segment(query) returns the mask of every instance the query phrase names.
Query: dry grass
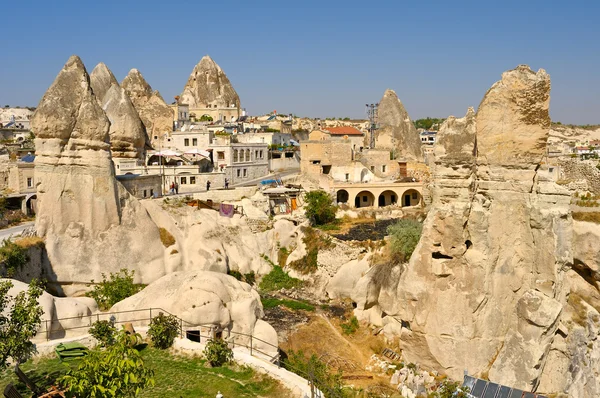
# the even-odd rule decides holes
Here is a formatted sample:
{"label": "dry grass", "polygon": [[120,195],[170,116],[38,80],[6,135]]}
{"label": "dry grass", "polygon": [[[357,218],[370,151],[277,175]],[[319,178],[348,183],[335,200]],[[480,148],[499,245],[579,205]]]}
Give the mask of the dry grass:
{"label": "dry grass", "polygon": [[31,247],[42,247],[44,244],[44,240],[41,238],[37,236],[32,236],[30,237],[23,237],[15,240],[14,243],[20,247],[26,249],[30,248]]}
{"label": "dry grass", "polygon": [[169,232],[164,228],[160,227],[159,229],[160,237],[161,241],[165,247],[168,247],[174,245],[176,241],[172,234]]}
{"label": "dry grass", "polygon": [[593,223],[600,224],[600,212],[573,212],[572,215],[573,219],[577,221],[591,222]]}

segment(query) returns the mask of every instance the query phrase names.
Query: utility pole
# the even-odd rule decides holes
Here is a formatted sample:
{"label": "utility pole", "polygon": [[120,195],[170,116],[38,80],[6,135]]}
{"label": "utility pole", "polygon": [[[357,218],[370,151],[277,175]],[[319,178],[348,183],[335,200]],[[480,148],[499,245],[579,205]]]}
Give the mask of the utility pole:
{"label": "utility pole", "polygon": [[377,123],[378,103],[374,104],[366,104],[366,110],[369,120],[370,147],[370,149],[375,149],[375,131],[377,128]]}

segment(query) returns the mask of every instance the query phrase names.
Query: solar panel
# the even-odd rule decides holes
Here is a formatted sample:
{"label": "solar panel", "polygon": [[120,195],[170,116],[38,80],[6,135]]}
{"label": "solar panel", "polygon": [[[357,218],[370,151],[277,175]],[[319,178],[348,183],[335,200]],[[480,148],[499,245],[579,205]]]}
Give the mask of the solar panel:
{"label": "solar panel", "polygon": [[511,398],[522,398],[523,394],[523,390],[513,389],[511,394],[510,397]]}
{"label": "solar panel", "polygon": [[472,391],[475,384],[477,380],[476,378],[466,375],[464,377],[463,386],[468,387],[469,391]]}
{"label": "solar panel", "polygon": [[482,398],[484,393],[487,382],[484,380],[478,379],[470,393],[472,395],[477,398]]}
{"label": "solar panel", "polygon": [[525,392],[523,396],[523,398],[535,398],[536,395],[533,393],[529,392]]}
{"label": "solar panel", "polygon": [[500,388],[496,397],[497,398],[509,398],[511,390],[511,388],[506,386],[500,386]]}
{"label": "solar panel", "polygon": [[497,391],[498,393],[499,386],[498,384],[490,382],[487,387],[483,396],[483,398],[495,398]]}

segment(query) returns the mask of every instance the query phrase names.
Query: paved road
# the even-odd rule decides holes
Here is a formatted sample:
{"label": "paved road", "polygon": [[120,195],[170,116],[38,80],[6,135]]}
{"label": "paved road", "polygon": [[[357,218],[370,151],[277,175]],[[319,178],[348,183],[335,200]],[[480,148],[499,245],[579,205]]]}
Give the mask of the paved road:
{"label": "paved road", "polygon": [[0,230],[0,242],[1,242],[5,239],[9,238],[11,235],[14,236],[20,235],[23,230],[34,225],[36,223],[34,222],[26,222],[26,223]]}

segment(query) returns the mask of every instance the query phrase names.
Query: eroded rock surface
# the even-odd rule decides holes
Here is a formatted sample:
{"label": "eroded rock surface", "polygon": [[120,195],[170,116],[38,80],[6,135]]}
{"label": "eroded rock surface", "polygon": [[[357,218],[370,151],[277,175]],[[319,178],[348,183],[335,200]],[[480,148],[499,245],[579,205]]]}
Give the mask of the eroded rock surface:
{"label": "eroded rock surface", "polygon": [[180,97],[180,103],[187,104],[192,108],[198,107],[204,108],[210,105],[213,107],[230,107],[233,105],[238,108],[240,107],[240,100],[238,95],[223,70],[207,55],[203,57],[200,61],[194,68],[186,84]]}
{"label": "eroded rock surface", "polygon": [[170,134],[173,129],[173,112],[164,100],[158,91],[153,91],[140,72],[135,68],[130,70],[128,74],[121,83],[121,85],[133,103],[145,127],[150,142],[155,142],[154,136],[159,137],[165,134]]}
{"label": "eroded rock surface", "polygon": [[404,106],[396,94],[393,90],[388,89],[379,103],[378,112],[378,122],[380,127],[376,133],[376,149],[392,149],[396,151],[396,158],[406,160],[422,160],[422,154],[420,137]]}
{"label": "eroded rock surface", "polygon": [[89,77],[81,60],[72,55],[42,99],[32,119],[32,129],[36,135],[35,179],[38,183],[38,206],[36,226],[39,235],[46,238],[45,244],[54,274],[52,281],[87,283],[91,279],[100,280],[103,272],[115,272],[125,267],[136,271],[136,278],[141,281],[151,282],[164,274],[164,248],[160,245],[159,231],[139,202],[128,194],[121,184],[116,181],[110,150],[110,123],[94,95],[90,85]]}
{"label": "eroded rock surface", "polygon": [[105,96],[113,84],[118,85],[118,82],[112,72],[105,64],[101,62],[94,68],[90,75],[90,84],[95,96],[101,105],[102,105]]}

